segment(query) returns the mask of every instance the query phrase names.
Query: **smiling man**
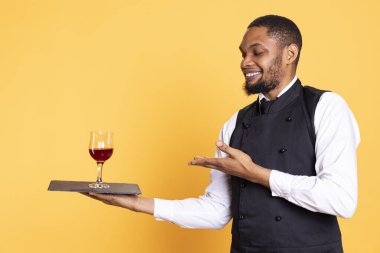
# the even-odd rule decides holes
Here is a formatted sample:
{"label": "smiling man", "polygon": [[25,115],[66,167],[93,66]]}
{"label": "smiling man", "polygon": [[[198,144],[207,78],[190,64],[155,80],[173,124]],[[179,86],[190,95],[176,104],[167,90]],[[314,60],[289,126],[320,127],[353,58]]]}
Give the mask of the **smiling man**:
{"label": "smiling man", "polygon": [[89,196],[109,204],[124,207],[130,210],[152,214],[159,220],[165,220],[187,228],[204,228],[221,229],[233,218],[231,253],[268,252],[292,253],[299,252],[343,252],[341,235],[336,216],[348,218],[354,214],[357,204],[356,150],[360,140],[359,131],[355,118],[345,101],[337,94],[302,85],[296,75],[296,71],[302,46],[302,39],[299,29],[291,20],[281,16],[269,15],[255,19],[249,26],[240,45],[242,56],[241,68],[246,79],[245,90],[248,95],[259,94],[256,101],[235,113],[224,125],[220,133],[215,158],[197,156],[188,164],[211,168],[211,181],[202,197],[179,200],[168,200],[145,198],[134,196],[114,196],[95,194]]}

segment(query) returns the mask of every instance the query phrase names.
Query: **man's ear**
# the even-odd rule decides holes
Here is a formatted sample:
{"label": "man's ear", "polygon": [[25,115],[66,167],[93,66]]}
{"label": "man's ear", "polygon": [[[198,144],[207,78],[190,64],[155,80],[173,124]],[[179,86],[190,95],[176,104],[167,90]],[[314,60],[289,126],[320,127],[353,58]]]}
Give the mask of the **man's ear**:
{"label": "man's ear", "polygon": [[299,53],[299,49],[297,45],[295,44],[291,44],[285,47],[285,61],[287,64],[291,64],[296,61],[297,57]]}

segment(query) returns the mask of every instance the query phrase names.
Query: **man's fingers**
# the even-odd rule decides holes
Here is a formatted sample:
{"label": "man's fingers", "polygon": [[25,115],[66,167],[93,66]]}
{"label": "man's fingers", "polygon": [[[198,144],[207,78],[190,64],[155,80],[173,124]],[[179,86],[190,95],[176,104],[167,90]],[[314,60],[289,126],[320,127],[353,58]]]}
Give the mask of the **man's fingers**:
{"label": "man's fingers", "polygon": [[90,198],[97,200],[100,200],[94,196],[93,196],[88,193],[81,192],[80,194],[84,195]]}
{"label": "man's fingers", "polygon": [[220,140],[219,139],[216,143],[217,148],[227,154],[232,158],[238,158],[245,154],[245,153],[237,149],[231,147],[225,143]]}
{"label": "man's fingers", "polygon": [[105,204],[111,205],[111,201],[110,203],[109,199],[105,199],[105,197],[100,194],[88,193],[81,193],[81,194],[93,199],[103,202]]}
{"label": "man's fingers", "polygon": [[111,201],[113,199],[113,195],[106,194],[102,194],[94,193],[91,192],[88,194],[100,200],[109,201]]}
{"label": "man's fingers", "polygon": [[210,157],[200,156],[198,155],[194,157],[194,160],[197,160],[209,158]]}
{"label": "man's fingers", "polygon": [[113,195],[107,194],[100,194],[89,192],[87,196],[88,196],[94,199],[101,201],[106,204],[111,204],[113,203],[115,199]]}
{"label": "man's fingers", "polygon": [[207,165],[209,163],[211,163],[209,162],[215,158],[209,158],[197,156],[195,156],[192,161],[191,161],[187,164],[192,165],[202,165],[200,166]]}
{"label": "man's fingers", "polygon": [[229,159],[231,158],[193,158],[195,159],[191,161],[187,164],[189,165],[193,165],[205,167],[213,169],[217,169],[223,171],[224,171],[224,166],[225,160]]}

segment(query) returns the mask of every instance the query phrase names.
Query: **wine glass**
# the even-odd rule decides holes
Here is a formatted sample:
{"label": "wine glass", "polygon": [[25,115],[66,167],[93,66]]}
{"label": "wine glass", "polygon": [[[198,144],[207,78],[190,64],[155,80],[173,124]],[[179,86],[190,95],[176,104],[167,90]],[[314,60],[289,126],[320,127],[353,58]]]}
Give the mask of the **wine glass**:
{"label": "wine glass", "polygon": [[102,182],[102,170],[104,162],[109,159],[112,155],[113,151],[113,133],[105,131],[94,131],[90,133],[89,152],[91,156],[97,163],[97,170],[98,170],[96,182],[89,184],[89,187],[94,188],[109,188],[109,185]]}

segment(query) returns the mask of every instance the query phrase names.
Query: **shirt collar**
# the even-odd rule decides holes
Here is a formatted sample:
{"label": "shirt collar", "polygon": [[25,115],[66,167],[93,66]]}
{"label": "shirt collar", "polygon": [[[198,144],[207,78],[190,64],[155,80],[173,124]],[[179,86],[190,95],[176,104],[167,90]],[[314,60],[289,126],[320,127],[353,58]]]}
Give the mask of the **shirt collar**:
{"label": "shirt collar", "polygon": [[[296,74],[295,76],[289,84],[285,86],[281,92],[277,95],[277,98],[284,94],[284,93],[290,89],[297,80],[298,78]],[[266,96],[262,93],[259,93],[259,101],[261,101],[264,97],[265,99],[265,100],[269,101],[269,99],[265,97]]]}

